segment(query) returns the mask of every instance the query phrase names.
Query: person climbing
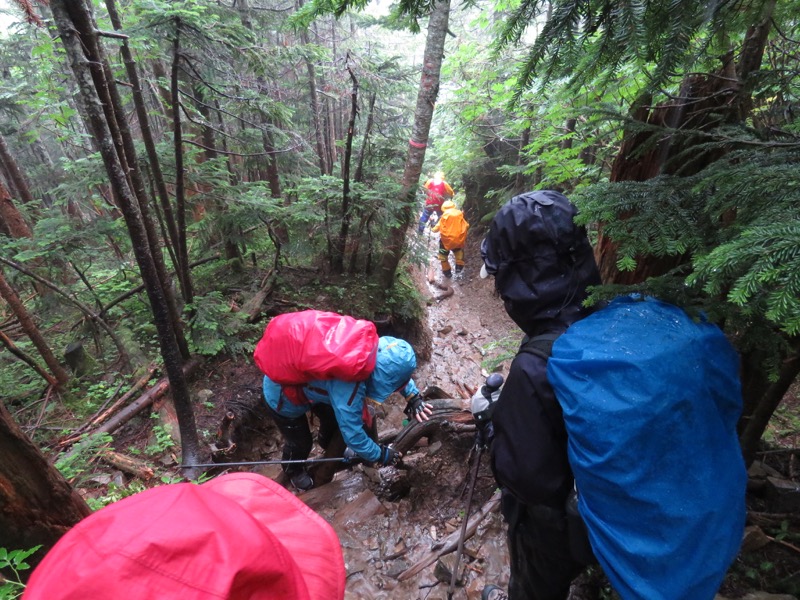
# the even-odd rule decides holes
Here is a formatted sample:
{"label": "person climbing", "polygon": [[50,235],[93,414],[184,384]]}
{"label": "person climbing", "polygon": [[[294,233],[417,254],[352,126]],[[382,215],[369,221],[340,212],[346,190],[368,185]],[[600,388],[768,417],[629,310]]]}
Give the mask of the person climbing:
{"label": "person climbing", "polygon": [[434,213],[440,218],[442,214],[442,205],[445,200],[453,197],[454,192],[451,186],[446,182],[442,171],[437,171],[432,178],[426,181],[423,186],[426,191],[426,195],[425,204],[418,223],[418,233],[422,234],[428,221]]}
{"label": "person climbing", "polygon": [[[282,460],[304,460],[308,458],[313,444],[307,413],[312,410],[321,418],[318,442],[323,449],[327,447],[338,428],[347,447],[346,456],[356,456],[367,462],[394,465],[403,457],[389,445],[381,445],[371,438],[365,426],[365,418],[370,419],[368,399],[381,404],[394,392],[400,392],[407,401],[404,413],[420,421],[428,420],[431,413],[430,405],[424,402],[414,381],[411,376],[416,367],[416,355],[408,342],[391,336],[382,336],[378,340],[374,371],[363,381],[346,381],[342,379],[313,380],[301,385],[299,390],[302,402],[294,401],[291,392],[299,391],[277,383],[265,374],[263,381],[263,392],[268,410],[284,439]],[[301,490],[311,489],[315,482],[303,466],[292,464],[283,467],[293,486]],[[286,352],[285,348],[264,347],[265,353]]]}
{"label": "person climbing", "polygon": [[340,542],[332,526],[286,489],[270,479],[254,473],[228,473],[199,485],[189,482],[157,486],[110,504],[85,518],[63,535],[32,573],[23,596],[24,600],[81,600],[109,598],[116,600],[136,600],[147,598],[194,600],[343,600],[345,592],[345,566]]}
{"label": "person climbing", "polygon": [[[507,592],[495,584],[484,587],[481,600],[567,600],[572,582],[588,564],[598,562],[621,599],[712,600],[738,550],[744,530],[746,476],[735,428],[741,409],[738,357],[722,331],[714,325],[694,319],[679,308],[649,297],[623,296],[594,311],[584,306],[589,287],[601,282],[585,229],[575,224],[576,208],[562,193],[546,190],[516,195],[497,212],[482,243],[482,279],[491,276],[508,315],[526,334],[496,402],[491,405],[491,420],[475,418],[491,438],[491,467],[502,492],[501,508],[507,527],[511,568]],[[692,476],[686,477],[686,464],[692,464]]]}
{"label": "person climbing", "polygon": [[463,213],[452,200],[446,200],[442,205],[442,214],[432,231],[440,233],[438,256],[444,277],[451,278],[452,274],[449,261],[449,255],[452,251],[455,261],[455,270],[457,279],[462,273],[465,265],[464,252],[468,230],[470,226],[466,220]]}

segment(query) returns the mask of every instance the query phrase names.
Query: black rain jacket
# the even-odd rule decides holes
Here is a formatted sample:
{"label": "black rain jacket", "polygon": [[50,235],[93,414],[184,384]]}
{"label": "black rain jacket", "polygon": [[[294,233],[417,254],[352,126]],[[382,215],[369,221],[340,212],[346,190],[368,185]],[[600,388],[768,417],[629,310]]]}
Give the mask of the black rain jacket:
{"label": "black rain jacket", "polygon": [[526,504],[562,509],[573,482],[567,456],[567,436],[560,407],[546,376],[547,359],[524,350],[527,338],[549,333],[562,333],[573,323],[590,312],[581,305],[587,294],[587,287],[600,284],[599,273],[584,228],[576,225],[573,220],[578,211],[566,197],[556,191],[536,191],[516,196],[498,211],[482,244],[481,251],[487,271],[495,277],[495,285],[509,315],[526,334],[521,350],[514,359],[493,415],[492,467],[497,481]]}

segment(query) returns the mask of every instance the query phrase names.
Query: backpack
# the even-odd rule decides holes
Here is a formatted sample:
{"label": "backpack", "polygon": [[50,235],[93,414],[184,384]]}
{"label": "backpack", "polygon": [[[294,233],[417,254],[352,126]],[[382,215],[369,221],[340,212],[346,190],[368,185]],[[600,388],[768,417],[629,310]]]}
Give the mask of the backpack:
{"label": "backpack", "polygon": [[568,436],[568,455],[579,495],[578,510],[585,523],[592,549],[615,590],[624,600],[646,598],[653,600],[712,600],[740,547],[744,527],[746,474],[736,431],[741,405],[738,356],[722,332],[712,324],[692,320],[682,309],[655,299],[631,297],[616,298],[608,306],[573,324],[551,344],[551,339],[532,338],[521,349],[547,358],[547,377],[561,406]]}
{"label": "backpack", "polygon": [[441,217],[438,226],[442,245],[446,250],[460,249],[464,248],[466,241],[469,225],[463,215],[463,211],[456,209],[451,209],[444,212]]}
{"label": "backpack", "polygon": [[375,368],[379,338],[374,323],[335,313],[315,310],[279,314],[269,322],[254,352],[254,360],[261,371],[274,382],[284,386],[283,392],[295,405],[308,403],[301,391],[302,385],[311,381],[335,379],[354,382],[366,380]]}
{"label": "backpack", "polygon": [[427,187],[426,200],[426,205],[433,205],[440,206],[445,199],[446,189],[446,185],[443,180],[438,183],[431,182]]}

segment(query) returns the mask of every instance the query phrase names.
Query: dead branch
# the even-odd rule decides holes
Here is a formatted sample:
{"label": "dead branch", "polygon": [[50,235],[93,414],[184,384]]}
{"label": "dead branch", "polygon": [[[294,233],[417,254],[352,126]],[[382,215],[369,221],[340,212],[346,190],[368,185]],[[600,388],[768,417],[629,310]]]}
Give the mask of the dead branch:
{"label": "dead branch", "polygon": [[41,277],[20,264],[10,260],[0,257],[0,262],[7,265],[32,279],[50,289],[65,299],[79,310],[88,318],[93,322],[98,324],[109,336],[117,349],[120,358],[125,365],[129,365],[130,361],[127,351],[116,333],[101,315],[97,314],[89,307],[50,281]]}
{"label": "dead branch", "polygon": [[[397,577],[398,581],[406,581],[421,571],[435,562],[438,558],[451,552],[457,549],[461,532],[460,529],[453,532],[449,535],[433,544],[428,554],[422,559],[403,572]],[[490,514],[498,509],[500,504],[500,491],[498,490],[493,495],[483,506],[470,517],[465,532],[465,540],[469,539],[477,530],[479,524]]]}
{"label": "dead branch", "polygon": [[157,368],[153,363],[148,369],[146,374],[135,383],[132,388],[117,400],[109,408],[101,407],[91,418],[78,428],[68,437],[61,440],[57,443],[57,447],[65,447],[75,443],[84,432],[91,427],[97,426],[114,414],[114,412],[126,403],[135,394],[146,385]]}
{"label": "dead branch", "polygon": [[33,369],[51,386],[58,387],[58,382],[53,376],[38,365],[35,360],[20,350],[6,334],[0,331],[0,343],[7,348],[9,352],[27,364]]}
{"label": "dead branch", "polygon": [[[83,435],[93,435],[112,432],[132,418],[142,410],[151,405],[159,398],[169,391],[169,380],[165,377],[154,386],[147,391],[134,402],[118,413],[111,419],[101,426]],[[198,366],[200,362],[196,359],[191,359],[185,363],[183,368],[184,374],[188,377]]]}

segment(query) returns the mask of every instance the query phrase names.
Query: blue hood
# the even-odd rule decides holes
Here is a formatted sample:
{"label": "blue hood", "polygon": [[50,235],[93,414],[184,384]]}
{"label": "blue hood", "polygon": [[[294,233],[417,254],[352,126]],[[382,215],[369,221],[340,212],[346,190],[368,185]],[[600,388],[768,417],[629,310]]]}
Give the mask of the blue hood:
{"label": "blue hood", "polygon": [[400,339],[388,336],[384,336],[379,338],[378,351],[375,370],[366,382],[366,396],[377,402],[382,403],[394,392],[404,387],[409,381],[416,367],[416,359],[414,351],[408,342]]}

